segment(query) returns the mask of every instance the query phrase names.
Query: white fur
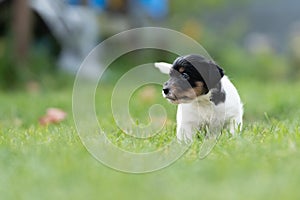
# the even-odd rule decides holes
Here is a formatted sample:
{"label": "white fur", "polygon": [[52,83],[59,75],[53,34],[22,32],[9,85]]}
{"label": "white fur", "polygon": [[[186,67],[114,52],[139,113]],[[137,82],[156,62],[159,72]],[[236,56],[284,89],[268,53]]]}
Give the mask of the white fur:
{"label": "white fur", "polygon": [[[191,141],[196,130],[202,127],[208,126],[210,130],[216,128],[217,130],[220,126],[220,131],[223,126],[228,125],[230,133],[234,134],[236,130],[241,130],[242,126],[243,106],[238,93],[236,89],[227,76],[223,76],[221,80],[222,89],[224,90],[226,95],[225,102],[217,105],[210,101],[211,91],[208,94],[199,96],[196,99],[189,103],[178,104],[176,120],[177,120],[177,136],[178,140]],[[155,66],[160,69],[161,73],[168,73],[172,65],[167,63],[155,63]],[[166,70],[166,66],[170,67],[168,71]],[[161,66],[163,69],[162,71]]]}
{"label": "white fur", "polygon": [[167,74],[168,74],[171,68],[172,68],[172,64],[167,63],[163,62],[157,62],[153,64],[155,65],[154,66],[159,69],[162,73]]}

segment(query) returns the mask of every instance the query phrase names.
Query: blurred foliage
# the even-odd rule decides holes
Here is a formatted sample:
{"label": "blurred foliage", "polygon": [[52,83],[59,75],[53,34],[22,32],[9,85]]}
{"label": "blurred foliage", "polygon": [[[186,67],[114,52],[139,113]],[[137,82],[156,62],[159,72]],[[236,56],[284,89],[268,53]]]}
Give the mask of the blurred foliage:
{"label": "blurred foliage", "polygon": [[[5,48],[4,52],[0,52],[0,88],[5,89],[9,89],[24,88],[27,82],[34,81],[42,82],[43,77],[50,75],[55,75],[56,71],[55,72],[56,67],[55,63],[48,54],[41,51],[31,50],[28,59],[26,63],[18,63],[12,52],[13,51],[8,50],[11,48]],[[0,42],[0,46],[6,46]]]}
{"label": "blurred foliage", "polygon": [[[102,80],[105,83],[111,84],[115,84],[121,77],[125,73],[129,70],[137,66],[148,63],[153,63],[158,61],[173,62],[176,58],[178,56],[173,53],[162,50],[154,49],[152,49],[148,48],[150,49],[145,49],[135,50],[127,53],[114,60],[114,62],[110,64],[105,72]],[[112,49],[114,48],[118,48],[116,47],[112,47]]]}
{"label": "blurred foliage", "polygon": [[[217,24],[209,24],[205,19],[207,14],[222,12],[227,8],[233,5],[238,8],[251,3],[249,0],[236,1],[238,0],[216,0],[190,1],[172,0],[170,3],[170,15],[164,23],[165,27],[170,27],[187,35],[199,42],[208,52],[215,61],[224,68],[227,74],[234,79],[270,81],[273,82],[290,80],[294,73],[290,73],[292,70],[291,64],[286,55],[278,52],[274,48],[266,52],[258,52],[254,53],[249,51],[241,45],[245,35],[249,32],[249,20],[246,15],[225,22],[224,24],[222,20]],[[110,66],[111,77],[117,79],[119,74],[123,73],[132,67],[145,63],[157,61],[161,61],[172,62],[176,56],[169,53],[163,53],[159,50],[144,50],[129,53],[124,55],[118,59]]]}
{"label": "blurred foliage", "polygon": [[223,53],[218,54],[216,58],[217,62],[223,67],[229,76],[233,76],[233,78],[248,79],[253,79],[267,81],[281,81],[287,78],[288,69],[286,59],[283,57],[285,56],[269,53],[254,55],[248,52],[242,50],[238,47],[231,47],[226,50],[221,52]]}
{"label": "blurred foliage", "polygon": [[233,0],[209,0],[193,1],[189,1],[175,0],[171,0],[170,3],[171,12],[175,15],[183,15],[187,17],[192,15],[188,15],[190,14],[199,14],[204,12],[208,10],[212,10],[226,7],[229,4],[235,3],[236,4],[242,4],[250,1],[248,0],[239,0],[241,1]]}
{"label": "blurred foliage", "polygon": [[216,14],[233,5],[238,8],[240,6],[244,6],[252,2],[248,0],[239,1],[233,0],[215,0],[211,1],[207,0],[201,1],[189,1],[188,3],[185,1],[176,0],[171,2],[171,16],[170,18],[171,26],[198,41],[208,52],[215,61],[224,68],[228,75],[236,79],[253,79],[265,81],[275,81],[290,80],[295,77],[295,73],[291,73],[292,69],[291,63],[286,56],[286,54],[280,53],[273,49],[268,52],[256,52],[258,53],[249,52],[245,47],[241,45],[245,35],[250,32],[248,25],[248,19],[245,15],[230,21],[221,21],[216,24],[209,24],[205,19],[207,14],[211,12]]}
{"label": "blurred foliage", "polygon": [[[289,60],[286,56],[275,51],[255,53],[250,52],[240,45],[243,35],[249,31],[247,18],[242,17],[234,20],[227,25],[222,25],[221,30],[217,32],[212,28],[213,24],[209,24],[204,20],[205,14],[213,11],[217,12],[231,5],[243,5],[249,3],[249,0],[244,0],[240,1],[234,0],[214,0],[190,1],[172,0],[170,3],[170,15],[164,23],[165,26],[180,31],[196,40],[208,51],[211,56],[218,64],[224,68],[228,75],[234,79],[253,79],[265,81],[271,81],[288,80],[296,76],[292,67],[296,65]],[[0,45],[0,88],[4,88],[8,89],[22,87],[28,82],[35,81],[41,84],[52,84],[56,87],[60,84],[59,80],[57,85],[55,79],[59,79],[62,75],[57,71],[56,60],[58,53],[58,46],[53,39],[46,38],[33,42],[30,50],[27,64],[23,66],[17,64],[11,49],[12,38],[9,37],[9,31],[5,31],[1,30]],[[105,79],[112,83],[116,81],[124,72],[135,66],[146,63],[158,61],[172,62],[177,56],[173,54],[159,50],[147,49],[128,53],[120,57],[107,69]],[[8,19],[8,12],[7,8],[1,17],[0,23]],[[34,38],[36,30],[42,31],[41,25],[34,28]],[[35,21],[41,20],[35,16]],[[119,47],[115,46],[110,49],[112,50]]]}
{"label": "blurred foliage", "polygon": [[63,87],[67,87],[71,85],[73,79],[73,75],[62,72],[57,70],[56,62],[54,57],[48,52],[46,48],[39,48],[35,47],[30,49],[30,51],[27,62],[22,64],[18,63],[14,57],[11,49],[11,45],[10,38],[8,37],[0,40],[0,89],[9,90],[21,89],[32,90],[37,90],[51,88],[59,89]]}
{"label": "blurred foliage", "polygon": [[233,0],[211,0],[191,1],[173,0],[171,1],[170,2],[170,16],[168,20],[168,26],[177,29],[177,30],[182,28],[186,22],[193,21],[197,22],[193,25],[196,25],[196,27],[203,25],[203,21],[202,18],[206,15],[212,12],[222,12],[222,8],[223,9],[232,5],[238,6],[239,5],[244,5],[250,2],[250,0],[239,0],[241,1]]}
{"label": "blurred foliage", "polygon": [[[55,77],[56,69],[56,56],[52,50],[57,47],[56,41],[51,40],[51,35],[48,28],[46,30],[49,32],[45,33],[45,26],[42,21],[41,18],[36,15],[32,15],[32,34],[32,40],[28,39],[31,43],[28,47],[24,60],[19,58],[18,57],[14,47],[16,39],[13,32],[12,17],[12,1],[5,1],[0,3],[0,42],[0,89],[15,89],[20,88],[24,89],[26,87],[27,83],[36,82],[42,83],[44,78],[51,74]],[[40,37],[45,36],[47,37]]]}

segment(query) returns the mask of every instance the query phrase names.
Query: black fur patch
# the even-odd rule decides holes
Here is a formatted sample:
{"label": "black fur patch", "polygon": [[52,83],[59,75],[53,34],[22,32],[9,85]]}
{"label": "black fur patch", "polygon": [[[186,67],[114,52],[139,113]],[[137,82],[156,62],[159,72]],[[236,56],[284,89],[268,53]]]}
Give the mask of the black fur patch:
{"label": "black fur patch", "polygon": [[210,100],[216,105],[218,105],[220,103],[224,103],[226,98],[226,94],[225,93],[223,89],[222,91],[221,83],[218,83],[215,89],[212,90]]}
{"label": "black fur patch", "polygon": [[[186,56],[177,58],[174,62],[173,65],[173,69],[177,71],[182,73],[186,73],[189,75],[189,79],[187,80],[192,87],[196,87],[196,82],[200,81],[204,83],[204,94],[207,94],[209,90],[215,88],[220,81],[221,79],[224,75],[223,69],[218,66],[218,65],[207,59],[199,55],[188,55]],[[184,68],[184,71],[182,71],[182,68]]]}

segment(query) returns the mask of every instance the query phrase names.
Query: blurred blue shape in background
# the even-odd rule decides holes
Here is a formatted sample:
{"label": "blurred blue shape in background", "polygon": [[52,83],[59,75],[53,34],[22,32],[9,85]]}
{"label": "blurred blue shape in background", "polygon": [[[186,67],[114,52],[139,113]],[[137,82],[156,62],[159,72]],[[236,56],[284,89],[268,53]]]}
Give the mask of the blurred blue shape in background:
{"label": "blurred blue shape in background", "polygon": [[89,0],[89,4],[88,5],[93,8],[97,10],[101,10],[101,11],[105,9],[106,5],[106,1],[104,0]]}
{"label": "blurred blue shape in background", "polygon": [[[107,4],[107,1],[105,0],[88,0],[87,2],[88,6],[92,8],[100,11],[104,10]],[[82,3],[82,1],[80,0],[67,0],[67,3],[71,5],[81,5]]]}
{"label": "blurred blue shape in background", "polygon": [[149,16],[154,19],[160,19],[166,17],[168,13],[168,0],[140,0],[140,2],[142,6]]}

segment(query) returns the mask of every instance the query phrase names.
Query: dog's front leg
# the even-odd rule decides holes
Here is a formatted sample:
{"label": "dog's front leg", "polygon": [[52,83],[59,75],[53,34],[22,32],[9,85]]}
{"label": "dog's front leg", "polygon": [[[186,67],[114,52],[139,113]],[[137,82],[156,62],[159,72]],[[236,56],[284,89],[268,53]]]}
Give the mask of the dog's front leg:
{"label": "dog's front leg", "polygon": [[184,105],[180,104],[178,107],[177,112],[177,118],[176,116],[177,124],[177,138],[179,141],[183,141],[187,143],[191,142],[196,131],[198,124],[198,123],[196,116],[194,116],[194,110],[191,110],[190,107],[185,104]]}
{"label": "dog's front leg", "polygon": [[225,123],[225,106],[223,103],[216,105],[213,105],[212,111],[213,110],[210,120],[209,124],[209,128],[207,136],[211,138],[217,138],[220,136]]}
{"label": "dog's front leg", "polygon": [[242,120],[241,118],[243,117],[239,116],[238,117],[230,119],[229,128],[230,133],[233,135],[235,135],[236,131],[239,132],[242,130]]}

